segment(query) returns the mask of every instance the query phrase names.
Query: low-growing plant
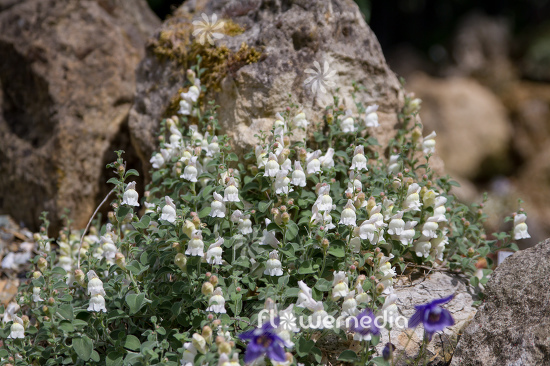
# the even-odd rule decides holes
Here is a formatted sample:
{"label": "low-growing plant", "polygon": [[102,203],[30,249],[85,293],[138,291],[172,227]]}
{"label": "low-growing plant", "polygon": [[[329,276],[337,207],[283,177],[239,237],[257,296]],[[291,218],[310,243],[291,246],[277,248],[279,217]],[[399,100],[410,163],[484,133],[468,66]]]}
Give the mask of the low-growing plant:
{"label": "low-growing plant", "polygon": [[[438,176],[429,165],[435,149],[435,132],[425,137],[417,116],[421,101],[407,96],[394,137],[383,147],[377,141],[378,121],[377,106],[365,106],[354,97],[353,112],[343,106],[336,95],[320,121],[309,121],[298,105],[291,103],[275,117],[272,130],[258,134],[256,148],[240,158],[232,151],[229,136],[220,133],[215,104],[204,101],[200,63],[188,71],[189,89],[181,95],[179,115],[160,122],[159,151],[152,156],[151,180],[141,201],[130,178],[139,172],[126,169],[122,153],[108,168],[114,169],[112,209],[104,226],[98,219],[89,231],[73,231],[68,224],[56,239],[46,237],[48,222],[44,214],[42,230],[36,234],[37,254],[32,261],[36,268],[19,290],[17,301],[4,310],[1,357],[3,365],[233,365],[270,363],[274,365],[321,364],[329,357],[320,346],[322,337],[354,341],[357,346],[338,355],[340,362],[363,364],[389,364],[393,348],[390,344],[378,358],[373,347],[380,341],[380,329],[373,319],[385,315],[386,327],[400,328],[394,286],[397,276],[416,270],[443,268],[470,276],[472,286],[484,286],[493,267],[489,254],[500,248],[518,249],[513,241],[528,236],[523,211],[513,215],[514,231],[489,235],[485,234],[483,204],[464,205],[450,192],[456,181]],[[449,313],[440,307],[449,297],[419,307],[409,326],[424,324],[427,343],[433,333],[453,324]],[[307,325],[295,321],[309,316]],[[363,87],[354,83],[355,92]]]}

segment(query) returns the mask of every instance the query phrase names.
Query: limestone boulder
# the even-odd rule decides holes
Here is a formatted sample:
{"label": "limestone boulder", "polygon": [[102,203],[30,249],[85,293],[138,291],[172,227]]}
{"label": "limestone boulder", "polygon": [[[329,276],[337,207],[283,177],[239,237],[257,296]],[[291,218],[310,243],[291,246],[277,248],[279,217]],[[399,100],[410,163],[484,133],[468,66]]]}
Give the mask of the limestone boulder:
{"label": "limestone boulder", "polygon": [[452,359],[451,366],[497,365],[550,365],[550,286],[547,281],[550,276],[550,240],[547,239],[534,247],[518,252],[504,260],[497,268],[486,286],[486,299],[460,339]]}
{"label": "limestone boulder", "polygon": [[35,230],[39,224],[39,216],[42,211],[49,211],[53,229],[57,227],[65,208],[69,208],[76,227],[84,227],[100,199],[101,186],[105,186],[105,163],[114,157],[113,150],[130,148],[127,132],[127,121],[135,90],[135,68],[144,55],[144,46],[147,38],[160,23],[148,7],[145,0],[130,1],[120,0],[90,0],[62,2],[53,0],[26,0],[22,1],[3,1],[0,9],[0,209]]}
{"label": "limestone boulder", "polygon": [[513,130],[511,124],[508,119],[506,110],[501,101],[488,89],[471,78],[455,78],[441,79],[433,78],[424,74],[415,74],[408,80],[407,88],[423,101],[420,115],[426,133],[435,130],[437,134],[437,150],[444,163],[447,171],[462,178],[470,179],[482,176],[488,176],[501,173],[507,169],[507,154]]}
{"label": "limestone boulder", "polygon": [[[351,95],[353,80],[366,87],[357,93],[357,100],[367,104],[379,104],[380,128],[375,132],[381,143],[388,140],[398,119],[397,115],[403,100],[399,82],[386,63],[377,39],[366,23],[353,0],[291,0],[201,1],[186,1],[157,31],[138,70],[137,79],[137,99],[131,111],[129,124],[133,143],[144,162],[148,164],[151,154],[156,147],[156,131],[161,119],[175,113],[174,104],[185,82],[185,69],[196,62],[196,56],[201,54],[208,76],[201,82],[207,86],[209,95],[220,105],[219,120],[224,133],[228,133],[236,152],[248,151],[257,141],[254,135],[261,130],[270,131],[277,112],[281,111],[291,102],[300,106],[311,122],[320,123],[324,107],[332,100],[332,94],[337,86],[344,98],[341,102],[347,108],[355,108]],[[203,12],[210,22],[213,16],[224,22],[223,37],[214,41],[214,45],[200,43],[200,39],[193,36],[193,20],[201,19]],[[304,83],[311,74],[305,73],[305,69],[315,69],[315,61],[323,67],[325,60],[335,73],[330,79],[336,87],[328,88],[327,93],[313,92],[310,85]]]}

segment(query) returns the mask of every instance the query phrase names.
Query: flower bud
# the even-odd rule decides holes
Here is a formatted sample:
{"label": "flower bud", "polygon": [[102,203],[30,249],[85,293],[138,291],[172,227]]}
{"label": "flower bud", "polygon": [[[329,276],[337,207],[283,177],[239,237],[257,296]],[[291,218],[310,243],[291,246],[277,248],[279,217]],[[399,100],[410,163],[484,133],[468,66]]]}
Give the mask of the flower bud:
{"label": "flower bud", "polygon": [[74,272],[75,278],[78,284],[82,286],[82,287],[86,287],[85,275],[82,270],[78,269],[77,268]]}
{"label": "flower bud", "polygon": [[230,344],[226,342],[221,342],[218,347],[218,351],[221,355],[222,353],[229,354],[231,353],[232,348]]}
{"label": "flower bud", "polygon": [[49,297],[51,298],[48,298],[48,305],[53,306],[55,303],[55,299],[53,297]]}
{"label": "flower bud", "polygon": [[202,331],[202,335],[208,343],[212,343],[212,328],[207,325],[203,327]]}
{"label": "flower bud", "polygon": [[475,255],[475,251],[474,248],[470,247],[468,250],[468,257],[473,257]]}
{"label": "flower bud", "polygon": [[42,275],[43,274],[39,271],[34,271],[33,274],[33,278],[36,279],[40,278]]}
{"label": "flower bud", "polygon": [[215,344],[219,347],[220,344],[225,341],[225,338],[223,336],[219,336],[219,335],[215,337]]}
{"label": "flower bud", "polygon": [[321,242],[321,246],[325,249],[327,249],[328,248],[330,244],[328,239],[326,238],[324,238]]}
{"label": "flower bud", "polygon": [[417,143],[420,139],[422,136],[422,129],[418,126],[414,128],[412,132],[412,141],[415,143]]}
{"label": "flower bud", "polygon": [[334,120],[334,117],[332,113],[328,113],[330,114],[327,114],[326,119],[327,119],[327,123],[328,125],[332,125]]}
{"label": "flower bud", "polygon": [[290,215],[286,212],[284,212],[281,217],[283,223],[287,224],[290,220]]}
{"label": "flower bud", "polygon": [[29,317],[27,315],[23,315],[21,318],[21,319],[23,322],[23,324],[24,328],[28,328],[30,321]]}
{"label": "flower bud", "polygon": [[376,286],[376,290],[377,294],[382,294],[383,290],[384,292],[385,286],[382,284],[384,283],[378,283]]}
{"label": "flower bud", "polygon": [[373,266],[374,266],[373,258],[372,257],[368,257],[365,262],[367,262],[365,263],[372,267]]}
{"label": "flower bud", "polygon": [[125,269],[126,265],[125,261],[125,257],[122,253],[118,252],[117,252],[115,256],[115,261],[118,266],[123,269]]}
{"label": "flower bud", "polygon": [[221,320],[219,319],[215,319],[217,320],[214,320],[212,324],[213,324],[214,327],[219,327],[221,324]]}
{"label": "flower bud", "polygon": [[199,229],[200,227],[201,221],[199,217],[198,216],[194,216],[192,220],[193,224],[194,224],[196,229]]}
{"label": "flower bud", "polygon": [[214,315],[212,314],[208,314],[207,318],[210,322],[211,321],[214,319]]}
{"label": "flower bud", "polygon": [[39,258],[37,265],[39,270],[42,272],[44,272],[47,268],[47,262],[45,258],[41,257],[42,258]]}
{"label": "flower bud", "polygon": [[215,286],[218,284],[218,277],[214,275],[209,279],[211,280],[209,280],[212,285]]}
{"label": "flower bud", "polygon": [[182,271],[186,271],[187,258],[186,257],[183,253],[180,253],[176,254],[174,262]]}
{"label": "flower bud", "polygon": [[209,282],[204,282],[202,286],[201,291],[203,295],[208,296],[212,294],[214,290],[214,286]]}
{"label": "flower bud", "polygon": [[108,219],[111,224],[115,224],[116,223],[116,219],[115,214],[113,211],[109,211],[108,214]]}

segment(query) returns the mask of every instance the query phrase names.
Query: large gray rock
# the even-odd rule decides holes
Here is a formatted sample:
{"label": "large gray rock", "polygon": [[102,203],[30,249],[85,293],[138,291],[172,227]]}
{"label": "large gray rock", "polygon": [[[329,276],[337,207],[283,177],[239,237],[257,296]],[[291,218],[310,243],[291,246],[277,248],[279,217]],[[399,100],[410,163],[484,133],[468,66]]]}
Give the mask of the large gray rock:
{"label": "large gray rock", "polygon": [[135,91],[135,68],[143,56],[146,39],[160,23],[147,6],[146,1],[106,0],[61,1],[51,0],[26,0],[13,2],[3,1],[0,8],[0,209],[34,229],[38,226],[41,211],[49,211],[53,226],[57,228],[65,208],[69,208],[76,227],[85,226],[100,199],[100,187],[105,185],[105,164],[114,150],[128,148],[127,119]]}
{"label": "large gray rock", "polygon": [[548,239],[534,247],[519,252],[508,258],[496,269],[486,287],[486,300],[462,335],[452,359],[451,366],[497,365],[508,366],[550,365],[550,286],[548,280],[550,276],[550,240]]}
{"label": "large gray rock", "polygon": [[[429,275],[425,279],[423,275],[411,283],[405,280],[400,280],[395,287],[395,292],[398,297],[397,305],[401,315],[409,319],[416,311],[415,306],[420,305],[454,294],[454,299],[442,306],[451,313],[455,321],[455,325],[435,334],[425,350],[425,357],[434,365],[440,362],[444,363],[448,361],[457,342],[458,336],[466,325],[475,316],[477,309],[472,305],[477,298],[467,279],[461,276],[438,271]],[[424,328],[420,325],[413,329],[402,331],[392,331],[391,340],[396,347],[394,360],[399,361],[396,365],[406,365],[417,358],[421,347],[424,335]],[[388,332],[383,330],[380,344],[376,347],[380,356],[385,345],[389,340]]]}
{"label": "large gray rock", "polygon": [[[379,113],[381,126],[375,133],[384,143],[392,133],[402,101],[400,85],[394,73],[388,68],[376,37],[365,22],[356,4],[351,0],[290,0],[204,1],[186,1],[159,30],[138,70],[137,98],[131,112],[129,121],[132,138],[138,152],[146,164],[156,146],[155,134],[160,120],[169,114],[171,104],[185,81],[185,68],[193,64],[197,52],[207,58],[226,47],[235,55],[244,43],[248,53],[242,62],[227,62],[228,57],[211,66],[222,70],[216,90],[213,85],[207,85],[211,94],[220,106],[219,118],[223,131],[230,135],[233,146],[237,153],[247,150],[257,141],[254,135],[261,129],[270,130],[276,114],[289,104],[288,94],[292,94],[292,101],[301,105],[309,120],[320,122],[324,106],[331,101],[331,94],[314,93],[303,83],[309,75],[303,71],[314,66],[314,61],[327,61],[336,74],[332,79],[341,90],[346,107],[354,108],[350,95],[352,81],[359,81],[367,88],[357,94],[358,100],[368,104],[376,103],[380,105]],[[211,16],[215,14],[233,27],[242,27],[242,33],[235,31],[216,41],[215,46],[201,46],[191,34],[193,30],[192,20],[200,17],[201,13]],[[252,48],[262,54],[259,58],[254,57]]]}

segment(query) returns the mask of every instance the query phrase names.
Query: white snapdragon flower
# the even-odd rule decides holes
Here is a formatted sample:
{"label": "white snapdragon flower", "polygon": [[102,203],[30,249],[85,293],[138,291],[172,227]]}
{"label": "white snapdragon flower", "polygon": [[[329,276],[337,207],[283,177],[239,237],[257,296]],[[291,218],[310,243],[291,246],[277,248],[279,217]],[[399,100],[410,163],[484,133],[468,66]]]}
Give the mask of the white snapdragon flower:
{"label": "white snapdragon flower", "polygon": [[14,316],[13,323],[10,328],[10,333],[8,337],[9,339],[25,338],[24,333],[24,325],[23,321],[20,317],[16,316]]}
{"label": "white snapdragon flower", "polygon": [[293,118],[293,122],[294,126],[299,127],[305,129],[308,127],[309,123],[306,118],[306,116],[304,112],[300,112]]}
{"label": "white snapdragon flower", "polygon": [[191,182],[197,182],[198,170],[196,164],[197,166],[197,157],[193,156],[190,160],[188,164],[185,168],[183,174],[179,177],[185,179]]}
{"label": "white snapdragon flower", "polygon": [[316,200],[315,204],[320,212],[324,212],[326,211],[330,212],[332,210],[333,202],[333,201],[329,193],[330,193],[330,186],[327,184],[322,186],[319,190],[318,198]]}
{"label": "white snapdragon flower", "polygon": [[339,224],[349,226],[356,226],[356,209],[351,199],[348,199],[348,201],[341,214],[341,218]]}
{"label": "white snapdragon flower", "polygon": [[200,90],[199,89],[196,85],[192,85],[189,89],[188,92],[183,92],[180,94],[181,98],[189,102],[196,103],[200,94]]}
{"label": "white snapdragon flower", "polygon": [[310,221],[313,225],[317,225],[320,224],[324,226],[324,230],[325,232],[329,230],[333,229],[336,227],[332,222],[332,216],[330,215],[330,211],[328,211],[320,212],[317,204],[314,204],[312,208],[312,216],[310,220]]}
{"label": "white snapdragon flower", "polygon": [[381,293],[385,294],[389,293],[392,289],[393,283],[393,279],[396,275],[395,269],[391,267],[391,263],[388,261],[394,256],[390,254],[390,257],[383,257],[380,261],[377,272],[375,276],[384,287],[384,291]]}
{"label": "white snapdragon flower", "polygon": [[99,278],[95,272],[96,271],[90,270],[87,274],[88,279],[88,283],[87,294],[91,296],[99,295],[103,296],[107,296],[103,287],[103,283]]}
{"label": "white snapdragon flower", "polygon": [[207,342],[205,338],[201,335],[197,333],[194,333],[192,337],[192,343],[196,350],[203,354],[206,354],[207,350]]}
{"label": "white snapdragon flower", "polygon": [[221,287],[217,287],[214,291],[212,296],[210,297],[209,302],[209,307],[205,310],[207,311],[217,313],[226,313],[225,304],[225,299],[224,299]]}
{"label": "white snapdragon flower", "polygon": [[301,187],[305,187],[307,183],[306,182],[306,176],[301,165],[300,161],[295,161],[294,166],[294,170],[292,173],[292,177],[291,184]]}
{"label": "white snapdragon flower", "polygon": [[183,346],[184,350],[181,362],[181,366],[194,366],[194,360],[197,354],[197,349],[193,346],[192,342],[185,342]]}
{"label": "white snapdragon flower", "polygon": [[432,216],[427,219],[422,228],[422,235],[428,238],[435,238],[437,237],[437,233],[436,231],[439,227],[438,221],[437,223],[438,218]]}
{"label": "white snapdragon flower", "polygon": [[2,321],[5,323],[9,322],[14,320],[16,316],[15,314],[18,310],[19,312],[20,307],[17,303],[13,302],[10,302],[4,312]]}
{"label": "white snapdragon flower", "polygon": [[436,238],[435,238],[430,241],[431,246],[430,255],[434,258],[440,261],[442,261],[445,248],[448,243],[448,239],[446,235],[443,235]]}
{"label": "white snapdragon flower", "polygon": [[436,134],[434,130],[432,133],[425,137],[424,138],[422,143],[422,147],[423,153],[427,155],[429,154],[433,154],[435,152],[435,148],[436,142],[435,140]]}
{"label": "white snapdragon flower", "polygon": [[89,306],[86,311],[97,312],[107,312],[107,310],[105,304],[105,300],[103,296],[99,294],[96,294],[91,297],[89,302]]}
{"label": "white snapdragon flower", "polygon": [[368,220],[366,220],[360,225],[359,230],[359,236],[361,239],[368,240],[372,245],[376,245],[378,242],[379,238],[379,234],[378,230],[375,225],[375,223],[377,219],[376,218],[372,218]]}
{"label": "white snapdragon flower", "polygon": [[292,171],[292,164],[291,160],[287,158],[280,166],[281,173],[282,172],[284,172],[285,176],[289,174],[288,173]]}
{"label": "white snapdragon flower", "polygon": [[342,132],[346,133],[350,133],[355,132],[355,129],[354,120],[351,116],[351,114],[352,114],[350,110],[347,110],[343,118],[345,118],[341,121],[340,125]]}
{"label": "white snapdragon flower", "polygon": [[257,165],[259,169],[263,167],[264,167],[268,160],[268,155],[263,147],[259,145],[257,145],[255,149],[255,153]]}
{"label": "white snapdragon flower", "polygon": [[339,297],[344,297],[349,293],[348,280],[348,279],[345,272],[343,271],[339,271],[334,273],[333,287],[332,294],[332,300],[337,300],[341,298]]}
{"label": "white snapdragon flower", "polygon": [[138,199],[138,194],[135,189],[136,184],[135,180],[134,182],[130,182],[127,186],[125,191],[123,195],[123,199],[122,204],[125,204],[131,206],[139,206]]}
{"label": "white snapdragon flower", "polygon": [[325,321],[325,320],[328,316],[328,314],[324,309],[323,302],[321,301],[313,301],[310,311],[311,309],[313,312],[312,316],[311,314],[311,319],[310,328],[315,329],[324,329]]}
{"label": "white snapdragon flower", "polygon": [[291,181],[287,176],[288,171],[279,171],[276,176],[276,178],[273,185],[274,185],[275,193],[279,195],[282,194],[288,195],[287,194],[293,191],[293,189],[289,186],[291,182]]}
{"label": "white snapdragon flower", "polygon": [[252,227],[252,223],[250,219],[250,215],[242,215],[239,221],[238,229],[242,235],[246,235],[252,233],[253,231]]}
{"label": "white snapdragon flower", "polygon": [[438,222],[442,222],[447,221],[447,219],[445,215],[446,214],[446,210],[445,203],[447,202],[447,198],[443,197],[444,196],[440,196],[436,198],[435,198],[433,206],[434,206],[434,210],[433,217],[437,219],[436,221]]}
{"label": "white snapdragon flower", "polygon": [[334,161],[333,159],[335,151],[331,146],[327,151],[325,155],[321,156],[319,159],[321,166],[324,169],[329,169],[333,167],[334,167]]}
{"label": "white snapdragon flower", "polygon": [[210,245],[206,253],[205,258],[206,256],[206,261],[208,264],[212,264],[221,265],[223,260],[222,261],[222,256],[223,252],[222,245],[224,242],[224,238],[220,237],[214,243]]}
{"label": "white snapdragon flower", "polygon": [[225,189],[224,192],[224,196],[223,201],[226,202],[240,202],[239,195],[238,197],[239,192],[236,186],[236,182],[232,176],[229,180],[228,185]]}
{"label": "white snapdragon flower", "polygon": [[221,195],[214,191],[213,196],[214,200],[211,203],[211,210],[209,214],[209,216],[213,217],[224,218],[226,214],[226,208]]}
{"label": "white snapdragon flower", "polygon": [[304,282],[300,280],[298,283],[300,290],[298,294],[298,299],[296,305],[298,307],[311,309],[312,306],[314,302],[312,295],[312,289],[307,286]]}
{"label": "white snapdragon flower", "polygon": [[360,304],[368,304],[371,300],[371,296],[367,293],[364,290],[361,284],[357,284],[356,289],[357,293],[356,298],[357,303]]}
{"label": "white snapdragon flower", "polygon": [[316,150],[315,152],[307,154],[307,160],[306,158],[307,167],[306,165],[308,175],[315,174],[321,171],[321,164],[319,159],[322,153],[320,150]]}
{"label": "white snapdragon flower", "polygon": [[391,217],[391,221],[389,222],[388,231],[387,229],[388,234],[397,236],[401,235],[403,230],[404,230],[405,224],[404,220],[402,219],[403,215],[403,211],[400,211]]}
{"label": "white snapdragon flower", "polygon": [[342,314],[344,317],[351,316],[355,316],[359,313],[357,308],[358,304],[356,299],[355,298],[355,290],[352,290],[345,296],[344,301],[342,305]]}
{"label": "white snapdragon flower", "polygon": [[362,192],[362,185],[361,181],[357,178],[356,174],[352,169],[349,174],[349,178],[348,187],[345,192],[347,195],[347,193],[354,194],[358,192]]}
{"label": "white snapdragon flower", "polygon": [[186,255],[195,256],[204,256],[204,243],[202,239],[202,232],[199,230],[194,230],[191,236],[191,240],[188,243],[187,249],[185,252]]}
{"label": "white snapdragon flower", "polygon": [[165,196],[165,205],[162,209],[162,213],[160,218],[161,220],[165,220],[173,224],[176,220],[176,207],[173,200],[169,196]]}
{"label": "white snapdragon flower", "polygon": [[281,276],[283,275],[282,266],[281,262],[280,262],[278,254],[276,250],[275,250],[271,252],[270,251],[269,258],[266,263],[266,270],[265,268],[264,273],[265,275],[274,276]]}
{"label": "white snapdragon flower", "polygon": [[422,204],[420,201],[420,198],[419,193],[421,189],[419,185],[417,183],[413,183],[408,187],[407,196],[404,202],[403,203],[403,208],[407,211],[420,211]]}
{"label": "white snapdragon flower", "polygon": [[41,288],[39,287],[33,287],[33,302],[40,302],[44,301],[40,296]]}
{"label": "white snapdragon flower", "polygon": [[152,157],[149,162],[151,163],[153,168],[155,169],[159,169],[160,168],[165,164],[165,160],[162,154],[160,153],[155,153]]}
{"label": "white snapdragon flower", "polygon": [[199,132],[199,126],[194,124],[189,126],[189,131],[191,135],[191,141],[195,143],[197,141],[199,141],[198,145],[200,145],[200,142],[202,142],[204,138],[203,139],[203,135]]}
{"label": "white snapdragon flower", "polygon": [[353,253],[359,253],[361,249],[360,227],[355,227],[353,231],[353,235],[351,239],[349,241],[349,246],[351,249]]}
{"label": "white snapdragon flower", "polygon": [[400,165],[398,161],[399,157],[399,155],[391,155],[388,164],[388,170],[389,172],[394,174],[398,173],[400,169]]}
{"label": "white snapdragon flower", "polygon": [[421,237],[416,243],[414,249],[417,256],[426,258],[429,256],[431,248],[431,244],[429,240],[429,238],[423,237]]}
{"label": "white snapdragon flower", "polygon": [[109,235],[105,235],[100,238],[100,242],[102,251],[102,255],[106,260],[108,262],[112,264],[114,261],[115,256],[118,250],[112,239],[113,238]]}
{"label": "white snapdragon flower", "polygon": [[379,120],[378,116],[377,111],[379,107],[376,103],[366,108],[365,113],[366,115],[364,120],[365,126],[366,127],[378,127],[379,125]]}
{"label": "white snapdragon flower", "polygon": [[528,232],[528,227],[526,223],[525,223],[527,218],[525,214],[517,214],[514,218],[514,239],[516,240],[529,238],[531,237]]}
{"label": "white snapdragon flower", "polygon": [[276,176],[280,169],[279,163],[278,163],[276,154],[270,153],[269,158],[265,166],[265,169],[264,176],[269,177],[276,177]]}
{"label": "white snapdragon flower", "polygon": [[388,323],[391,328],[396,321],[399,315],[398,308],[396,304],[398,297],[394,292],[392,288],[386,297],[380,313],[380,314]]}
{"label": "white snapdragon flower", "polygon": [[362,170],[366,170],[368,171],[367,163],[367,159],[365,155],[364,154],[364,147],[361,145],[356,147],[354,152],[354,156],[352,159],[352,164],[350,168],[350,169],[355,170],[361,171]]}
{"label": "white snapdragon flower", "polygon": [[[263,231],[263,235],[259,244],[260,245],[269,245],[273,247],[273,248],[277,248],[279,244],[279,242],[276,238],[275,234],[275,230],[267,231],[269,230],[265,229]],[[272,221],[267,218],[265,218],[265,221],[266,229]]]}
{"label": "white snapdragon flower", "polygon": [[192,104],[190,103],[186,100],[181,100],[179,103],[180,109],[178,110],[178,114],[185,116],[186,115],[191,115],[192,109]]}
{"label": "white snapdragon flower", "polygon": [[414,227],[419,223],[416,221],[407,221],[404,226],[403,230],[399,236],[399,240],[401,241],[402,245],[407,246],[412,244],[415,234],[416,233]]}

